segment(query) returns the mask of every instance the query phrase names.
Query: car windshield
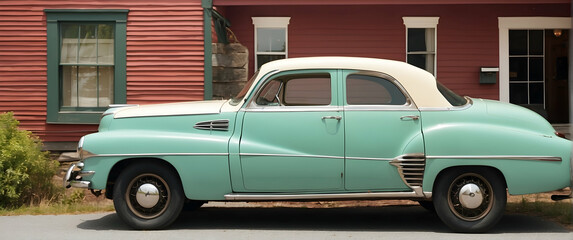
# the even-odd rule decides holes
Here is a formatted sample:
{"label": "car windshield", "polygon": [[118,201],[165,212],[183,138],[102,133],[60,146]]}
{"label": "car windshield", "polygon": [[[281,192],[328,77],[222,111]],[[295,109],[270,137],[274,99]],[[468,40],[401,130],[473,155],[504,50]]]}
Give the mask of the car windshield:
{"label": "car windshield", "polygon": [[452,106],[462,106],[466,104],[467,104],[468,100],[465,98],[457,94],[443,85],[441,83],[437,82],[437,86],[439,91],[446,99]]}
{"label": "car windshield", "polygon": [[259,72],[257,71],[247,82],[243,88],[236,96],[231,99],[230,104],[235,105],[239,104],[245,97],[247,93],[251,86],[254,82],[257,77]]}

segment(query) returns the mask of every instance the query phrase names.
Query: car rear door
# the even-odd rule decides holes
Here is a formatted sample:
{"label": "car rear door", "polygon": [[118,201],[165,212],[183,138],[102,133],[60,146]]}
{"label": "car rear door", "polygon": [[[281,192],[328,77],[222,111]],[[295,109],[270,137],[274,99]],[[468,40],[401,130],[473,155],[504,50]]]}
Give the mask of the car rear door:
{"label": "car rear door", "polygon": [[406,191],[410,189],[405,183],[395,166],[390,163],[403,154],[423,154],[424,152],[420,113],[405,91],[393,77],[381,73],[361,71],[343,71],[342,81],[344,108],[346,172],[345,189],[354,191],[358,190],[363,191],[377,190],[390,191]]}

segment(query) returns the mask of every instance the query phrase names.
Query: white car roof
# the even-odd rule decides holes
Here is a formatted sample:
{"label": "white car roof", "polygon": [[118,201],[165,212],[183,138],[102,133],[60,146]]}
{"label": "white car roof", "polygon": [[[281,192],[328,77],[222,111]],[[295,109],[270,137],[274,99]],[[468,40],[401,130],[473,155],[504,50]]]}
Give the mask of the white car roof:
{"label": "white car roof", "polygon": [[[313,69],[346,69],[372,71],[383,73],[393,77],[404,87],[418,108],[422,109],[427,108],[451,108],[452,106],[443,96],[438,90],[435,77],[426,71],[406,63],[398,61],[369,58],[349,57],[307,57],[303,58],[292,58],[273,61],[263,65],[260,69],[257,81],[268,73],[276,70],[280,71]],[[253,84],[250,90],[255,86],[257,84]]]}

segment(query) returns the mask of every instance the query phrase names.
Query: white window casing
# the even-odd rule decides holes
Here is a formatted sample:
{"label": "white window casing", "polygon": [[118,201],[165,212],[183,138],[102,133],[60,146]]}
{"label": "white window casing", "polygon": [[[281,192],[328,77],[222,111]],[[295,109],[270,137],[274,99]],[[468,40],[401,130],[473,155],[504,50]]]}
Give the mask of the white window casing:
{"label": "white window casing", "polygon": [[498,17],[499,33],[499,97],[501,102],[509,102],[510,99],[509,92],[509,30],[534,30],[557,29],[571,29],[571,18],[567,17]]}
{"label": "white window casing", "polygon": [[432,39],[426,39],[426,43],[434,44],[426,47],[431,50],[429,50],[427,55],[433,55],[433,59],[427,59],[428,63],[431,62],[433,66],[433,74],[437,77],[437,26],[439,22],[439,17],[403,17],[403,22],[406,28],[406,53],[405,60],[407,63],[409,54],[408,47],[409,40],[408,37],[408,29],[412,28],[429,29],[434,29],[433,34],[429,34],[426,31],[426,38],[434,38]]}
{"label": "white window casing", "polygon": [[[254,26],[254,47],[255,57],[254,55],[255,63],[255,71],[257,70],[259,65],[258,62],[258,55],[280,55],[285,57],[283,58],[288,58],[288,26],[290,22],[291,17],[252,17],[252,22]],[[259,51],[258,47],[259,42],[258,35],[260,29],[284,29],[285,38],[284,41],[284,51],[275,51],[271,50],[267,51]]]}

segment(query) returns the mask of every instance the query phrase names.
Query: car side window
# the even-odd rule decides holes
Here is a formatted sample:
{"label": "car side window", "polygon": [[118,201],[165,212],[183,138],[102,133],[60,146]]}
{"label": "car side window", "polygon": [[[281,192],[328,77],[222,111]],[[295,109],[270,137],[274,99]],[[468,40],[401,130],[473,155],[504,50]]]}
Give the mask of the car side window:
{"label": "car side window", "polygon": [[306,106],[329,105],[331,104],[331,78],[329,73],[321,73],[319,74],[297,74],[281,76],[269,81],[262,89],[256,98],[256,104],[265,106]]}
{"label": "car side window", "polygon": [[350,74],[346,80],[346,98],[348,105],[403,105],[407,103],[407,99],[397,86],[389,80],[381,77],[355,74]]}

